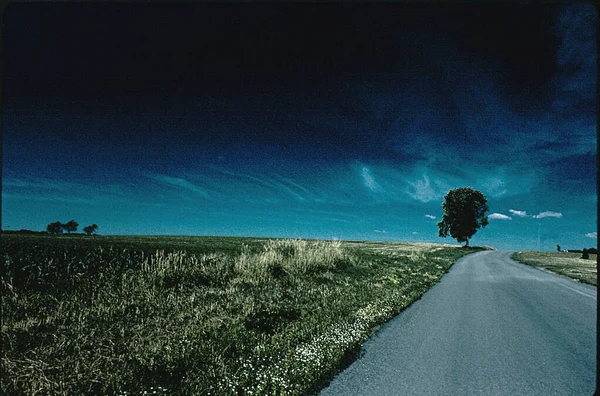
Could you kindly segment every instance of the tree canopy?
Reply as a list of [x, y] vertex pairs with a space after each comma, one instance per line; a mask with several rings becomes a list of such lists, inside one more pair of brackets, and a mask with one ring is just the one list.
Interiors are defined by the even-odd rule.
[[83, 228], [83, 230], [87, 235], [91, 235], [95, 233], [98, 228], [98, 225], [94, 224], [90, 225], [89, 225]]
[[76, 231], [79, 225], [75, 220], [70, 220], [70, 221], [62, 225], [64, 230], [65, 230], [69, 233]]
[[440, 237], [446, 237], [449, 235], [460, 243], [466, 242], [465, 247], [469, 245], [469, 240], [476, 232], [481, 227], [485, 227], [488, 223], [488, 219], [485, 213], [489, 210], [486, 197], [481, 192], [470, 187], [463, 187], [450, 190], [444, 198], [442, 205], [444, 213], [441, 221], [437, 223]]
[[53, 235], [60, 234], [63, 232], [63, 225], [61, 222], [57, 221], [58, 222], [55, 222], [48, 224], [46, 228], [48, 233]]

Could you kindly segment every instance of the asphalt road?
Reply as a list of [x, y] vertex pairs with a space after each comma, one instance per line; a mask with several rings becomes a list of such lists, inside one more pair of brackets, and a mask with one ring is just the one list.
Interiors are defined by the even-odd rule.
[[320, 395], [592, 395], [596, 387], [596, 354], [597, 288], [511, 261], [511, 252], [485, 251], [466, 256], [455, 263], [448, 273], [419, 300], [378, 330], [374, 336], [362, 345], [363, 356], [337, 376]]

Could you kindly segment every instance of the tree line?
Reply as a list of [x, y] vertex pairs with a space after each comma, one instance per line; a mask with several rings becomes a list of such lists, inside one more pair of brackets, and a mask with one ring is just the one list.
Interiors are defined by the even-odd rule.
[[[70, 220], [69, 222], [63, 223], [58, 221], [51, 223], [47, 225], [46, 229], [48, 233], [54, 235], [61, 234], [65, 231], [69, 233], [77, 231], [78, 227], [79, 227], [79, 223], [74, 220]], [[94, 224], [86, 226], [82, 229], [87, 235], [91, 235], [95, 234], [99, 225]]]

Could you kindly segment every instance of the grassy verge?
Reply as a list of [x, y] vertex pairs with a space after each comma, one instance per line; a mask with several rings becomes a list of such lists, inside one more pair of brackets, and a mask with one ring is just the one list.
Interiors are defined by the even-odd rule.
[[542, 267], [551, 271], [580, 281], [588, 284], [597, 285], [597, 255], [591, 253], [589, 259], [581, 259], [581, 253], [524, 251], [513, 254], [512, 258], [524, 264], [535, 266]]
[[7, 394], [263, 394], [313, 394], [340, 369], [377, 326], [387, 321], [417, 299], [445, 273], [456, 259], [472, 251], [445, 245], [424, 244], [219, 238], [82, 237], [6, 236], [2, 235], [2, 340], [1, 391]]

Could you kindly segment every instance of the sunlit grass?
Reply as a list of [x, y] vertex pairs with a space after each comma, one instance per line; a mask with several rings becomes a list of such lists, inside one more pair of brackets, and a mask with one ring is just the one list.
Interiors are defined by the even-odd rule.
[[556, 273], [593, 285], [597, 285], [597, 254], [589, 254], [589, 259], [581, 259], [582, 253], [560, 252], [549, 252], [525, 251], [513, 254], [512, 258], [524, 264], [535, 266], [539, 266]]
[[74, 237], [69, 238], [2, 236], [2, 392], [9, 394], [250, 394], [297, 394], [314, 393], [352, 357], [353, 353], [377, 326], [387, 321], [415, 300], [441, 277], [456, 259], [470, 251], [445, 245], [360, 242], [246, 239], [240, 238], [96, 238]]

